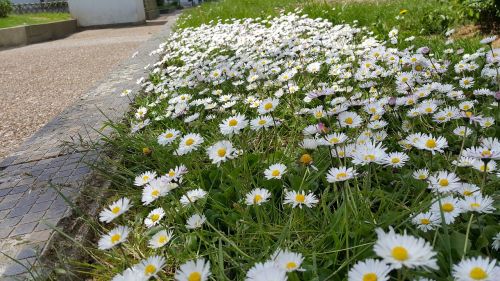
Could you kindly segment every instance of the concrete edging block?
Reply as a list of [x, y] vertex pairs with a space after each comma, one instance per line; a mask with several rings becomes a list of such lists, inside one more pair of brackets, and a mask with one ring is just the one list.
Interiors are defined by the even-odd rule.
[[77, 22], [74, 18], [70, 20], [66, 20], [43, 24], [29, 25], [7, 28], [0, 28], [0, 47], [11, 47], [24, 45], [62, 38], [76, 32], [77, 28]]

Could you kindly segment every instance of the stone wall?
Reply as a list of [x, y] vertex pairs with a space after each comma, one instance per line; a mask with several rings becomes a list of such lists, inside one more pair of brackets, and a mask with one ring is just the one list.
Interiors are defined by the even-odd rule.
[[156, 0], [144, 0], [144, 5], [146, 18], [147, 20], [151, 20], [157, 18], [159, 15], [159, 11]]

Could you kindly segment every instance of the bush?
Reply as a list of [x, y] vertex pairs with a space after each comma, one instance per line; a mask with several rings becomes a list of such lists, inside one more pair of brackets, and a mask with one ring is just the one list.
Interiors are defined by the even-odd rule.
[[12, 5], [10, 1], [11, 0], [0, 0], [0, 17], [7, 17], [7, 16], [12, 10]]
[[468, 18], [484, 25], [489, 28], [500, 22], [500, 5], [498, 0], [453, 0], [458, 6], [458, 10], [461, 16], [465, 18]]

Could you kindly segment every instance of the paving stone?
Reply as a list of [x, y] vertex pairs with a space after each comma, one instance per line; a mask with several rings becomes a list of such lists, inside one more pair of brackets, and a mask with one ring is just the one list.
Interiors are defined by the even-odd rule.
[[32, 205], [23, 205], [16, 207], [11, 210], [11, 211], [7, 216], [7, 218], [13, 218], [15, 217], [22, 216], [28, 213], [32, 207]]
[[0, 197], [4, 197], [10, 192], [12, 188], [7, 188], [3, 189], [0, 189]]
[[28, 223], [37, 221], [41, 220], [43, 216], [45, 213], [45, 211], [42, 211], [38, 212], [30, 212], [22, 217], [20, 223]]
[[31, 244], [25, 245], [23, 249], [17, 254], [15, 258], [19, 260], [34, 257], [40, 252], [43, 247], [43, 243], [37, 243], [35, 244]]
[[9, 201], [3, 200], [4, 201], [0, 202], [0, 211], [8, 209], [10, 209], [16, 205], [18, 201], [16, 200]]
[[38, 223], [39, 222], [32, 222], [30, 223], [20, 224], [16, 226], [12, 232], [10, 233], [10, 237], [11, 237], [24, 234], [31, 233], [35, 228]]
[[35, 231], [50, 230], [52, 230], [58, 223], [60, 219], [61, 218], [52, 218], [50, 219], [45, 219], [39, 222], [39, 223], [35, 229]]
[[17, 186], [13, 188], [9, 194], [15, 194], [27, 191], [30, 187], [30, 185], [19, 185], [21, 186]]
[[19, 217], [15, 217], [7, 218], [1, 221], [0, 224], [0, 228], [6, 228], [11, 227], [11, 228], [18, 224], [22, 218], [20, 215]]
[[10, 227], [0, 227], [0, 239], [3, 239], [9, 236], [9, 235], [12, 231], [13, 229]]
[[30, 213], [34, 213], [42, 211], [46, 211], [51, 205], [53, 201], [45, 201], [33, 205], [30, 211]]
[[13, 263], [5, 269], [3, 275], [8, 276], [15, 276], [24, 273], [28, 272], [28, 269], [32, 266], [35, 261], [35, 258], [28, 258], [20, 261], [20, 263]]

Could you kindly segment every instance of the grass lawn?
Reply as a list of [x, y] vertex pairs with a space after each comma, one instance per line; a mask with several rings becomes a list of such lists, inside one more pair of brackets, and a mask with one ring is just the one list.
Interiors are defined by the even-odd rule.
[[[250, 18], [276, 16], [283, 12], [291, 12], [297, 9], [302, 9], [303, 13], [313, 18], [324, 18], [336, 24], [357, 22], [358, 26], [366, 26], [377, 36], [385, 38], [392, 28], [397, 28], [403, 37], [415, 36], [418, 43], [428, 42], [428, 46], [436, 50], [442, 50], [446, 48], [444, 44], [444, 34], [447, 30], [464, 24], [463, 20], [458, 15], [455, 9], [447, 1], [431, 0], [424, 1], [418, 0], [390, 0], [376, 1], [372, 0], [360, 1], [332, 0], [240, 0], [236, 1], [222, 0], [220, 1], [209, 1], [196, 8], [186, 11], [183, 16], [178, 22], [177, 28], [193, 27], [216, 22], [214, 21], [236, 18]], [[457, 40], [461, 47], [468, 51], [479, 48], [478, 37]]]
[[11, 14], [5, 18], [0, 18], [0, 28], [4, 28], [25, 25], [40, 24], [58, 21], [66, 20], [71, 19], [70, 13], [35, 13], [33, 14], [20, 14], [22, 15], [15, 14]]

